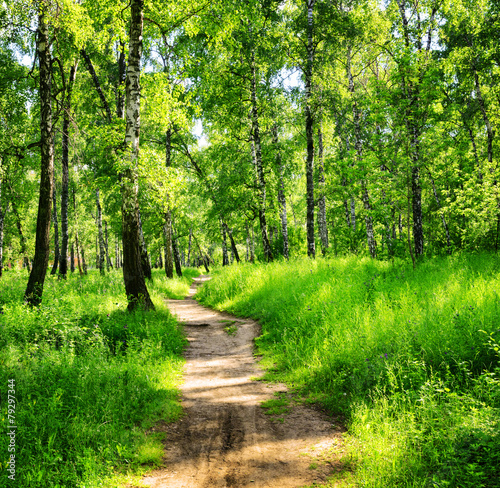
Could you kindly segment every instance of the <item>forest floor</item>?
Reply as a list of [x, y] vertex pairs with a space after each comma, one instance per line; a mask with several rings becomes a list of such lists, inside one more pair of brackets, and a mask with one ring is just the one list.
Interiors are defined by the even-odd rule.
[[[165, 432], [165, 454], [162, 467], [150, 473], [142, 480], [145, 485], [154, 488], [265, 487], [294, 488], [313, 485], [318, 486], [327, 481], [328, 476], [343, 469], [343, 465], [334, 452], [341, 453], [343, 429], [339, 421], [312, 407], [294, 400], [284, 385], [259, 381], [263, 374], [254, 357], [254, 339], [261, 329], [256, 321], [238, 318], [203, 307], [193, 297], [198, 286], [209, 280], [208, 276], [196, 277], [185, 300], [168, 300], [168, 307], [184, 326], [189, 344], [187, 349], [182, 392], [182, 403], [185, 414], [182, 419], [172, 424], [159, 424], [154, 427], [154, 432]], [[264, 411], [263, 402], [274, 407]]]

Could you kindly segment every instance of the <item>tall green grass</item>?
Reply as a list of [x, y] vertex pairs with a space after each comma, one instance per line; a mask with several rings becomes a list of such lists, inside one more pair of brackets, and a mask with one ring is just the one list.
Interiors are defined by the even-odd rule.
[[[128, 313], [121, 272], [113, 271], [104, 277], [95, 272], [83, 277], [71, 274], [66, 281], [47, 276], [42, 305], [32, 310], [21, 302], [27, 278], [27, 273], [7, 271], [0, 281], [0, 464], [0, 486], [39, 487], [70, 487], [119, 486], [128, 473], [140, 473], [142, 465], [150, 465], [161, 461], [163, 453], [161, 437], [149, 431], [157, 420], [173, 421], [181, 414], [177, 390], [183, 361], [181, 356], [185, 343], [184, 336], [163, 301], [167, 297], [178, 298], [187, 293], [191, 276], [198, 274], [196, 270], [188, 270], [188, 278], [167, 281], [159, 270], [155, 270], [154, 283], [148, 285], [157, 311]], [[8, 439], [5, 432], [8, 426], [6, 397], [9, 379], [15, 379], [16, 419], [16, 482], [7, 479]]]
[[332, 411], [346, 414], [350, 428], [348, 464], [355, 467], [355, 475], [346, 484], [375, 487], [400, 486], [500, 486], [500, 438], [498, 434], [500, 415], [500, 376], [498, 346], [500, 339], [500, 260], [494, 255], [483, 254], [432, 259], [421, 263], [415, 271], [404, 263], [390, 263], [352, 257], [311, 261], [307, 259], [263, 265], [242, 265], [216, 270], [213, 279], [197, 293], [204, 304], [261, 320], [263, 331], [256, 344], [271, 378], [285, 381], [313, 401], [319, 401]]

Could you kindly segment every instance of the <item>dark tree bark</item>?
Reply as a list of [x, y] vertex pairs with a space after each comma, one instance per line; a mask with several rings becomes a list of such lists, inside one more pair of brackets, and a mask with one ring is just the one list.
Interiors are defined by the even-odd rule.
[[146, 284], [141, 262], [139, 226], [138, 185], [137, 167], [139, 148], [140, 124], [140, 68], [142, 49], [143, 15], [143, 0], [131, 0], [131, 11], [128, 64], [126, 82], [126, 134], [125, 141], [128, 154], [126, 158], [128, 163], [123, 173], [122, 182], [122, 230], [123, 252], [123, 273], [129, 312], [140, 306], [146, 310], [154, 309]]
[[55, 275], [57, 271], [59, 260], [60, 255], [59, 250], [59, 229], [58, 225], [57, 204], [56, 191], [55, 176], [54, 174], [53, 181], [53, 195], [52, 199], [53, 207], [53, 213], [52, 218], [54, 230], [54, 259], [53, 266], [51, 271], [51, 275]]
[[92, 78], [93, 83], [96, 90], [101, 101], [102, 105], [106, 113], [107, 122], [111, 122], [112, 118], [112, 113], [109, 105], [102, 89], [98, 78], [91, 60], [90, 58], [83, 48], [80, 52], [84, 60], [86, 66]]
[[96, 189], [96, 198], [97, 216], [96, 216], [98, 231], [98, 257], [97, 262], [99, 271], [101, 275], [105, 275], [105, 245], [103, 229], [102, 222], [102, 210], [100, 202], [100, 198], [99, 189]]
[[115, 234], [115, 269], [119, 269], [120, 268], [119, 253], [119, 245], [118, 238]]
[[139, 229], [140, 245], [141, 263], [143, 270], [144, 275], [148, 280], [152, 280], [152, 276], [151, 263], [149, 257], [142, 227], [142, 221], [140, 211], [139, 212]]
[[229, 261], [227, 247], [227, 236], [226, 227], [222, 221], [221, 220], [222, 240], [222, 264], [223, 266], [227, 266], [229, 265]]
[[120, 41], [120, 52], [118, 60], [118, 76], [116, 90], [116, 114], [118, 118], [123, 119], [124, 117], [125, 95], [125, 90], [124, 90], [126, 78], [126, 67], [125, 46], [124, 42]]
[[237, 249], [233, 236], [232, 231], [233, 230], [229, 228], [225, 222], [223, 222], [223, 227], [225, 227], [225, 229], [230, 240], [231, 246], [232, 254], [234, 258], [237, 262], [238, 263], [240, 262], [240, 258]]
[[313, 128], [314, 120], [312, 108], [313, 72], [314, 55], [313, 36], [314, 23], [313, 12], [315, 0], [305, 0], [307, 11], [307, 60], [304, 74], [305, 78], [305, 123], [307, 147], [306, 166], [306, 198], [307, 204], [306, 217], [307, 239], [307, 252], [309, 257], [315, 258], [315, 243], [314, 220], [315, 203], [314, 192], [314, 145]]
[[172, 246], [174, 261], [176, 273], [178, 277], [182, 277], [182, 269], [180, 261], [179, 249], [178, 248], [177, 237], [175, 234], [173, 224], [172, 222]]
[[71, 245], [70, 258], [70, 271], [73, 273], [75, 270], [75, 266], [74, 262], [75, 258], [75, 244], [73, 241]]
[[48, 266], [50, 247], [51, 200], [53, 189], [53, 176], [54, 162], [53, 139], [52, 108], [51, 104], [52, 94], [52, 78], [51, 73], [52, 65], [49, 40], [49, 31], [46, 16], [47, 6], [45, 1], [40, 1], [37, 35], [37, 49], [39, 61], [40, 124], [41, 136], [41, 164], [40, 189], [36, 231], [35, 254], [32, 268], [24, 296], [26, 302], [33, 307], [41, 304], [44, 282]]
[[108, 273], [112, 267], [113, 268], [112, 262], [110, 258], [109, 252], [108, 239], [108, 225], [106, 219], [104, 222], [104, 239], [106, 258], [106, 266]]
[[67, 271], [68, 249], [68, 242], [69, 238], [68, 231], [68, 209], [69, 187], [69, 135], [70, 121], [71, 99], [72, 90], [76, 77], [78, 62], [76, 60], [71, 69], [67, 87], [66, 102], [63, 115], [62, 153], [62, 175], [61, 198], [61, 247], [59, 269], [59, 274], [62, 278], [66, 278]]
[[171, 210], [168, 210], [165, 214], [164, 234], [165, 238], [165, 271], [167, 278], [171, 279], [173, 278], [174, 262], [173, 254], [172, 239]]
[[318, 135], [318, 188], [320, 192], [320, 195], [318, 199], [318, 207], [317, 216], [318, 226], [321, 242], [322, 254], [324, 255], [327, 253], [329, 245], [328, 236], [328, 231], [326, 217], [326, 207], [325, 186], [324, 164], [323, 151], [324, 153], [323, 143], [322, 122], [320, 118], [318, 122], [318, 127], [317, 131]]

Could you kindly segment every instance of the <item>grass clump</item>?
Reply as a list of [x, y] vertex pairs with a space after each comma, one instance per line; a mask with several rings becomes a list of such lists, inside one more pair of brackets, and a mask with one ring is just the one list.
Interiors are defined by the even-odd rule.
[[200, 290], [198, 296], [207, 305], [260, 320], [263, 328], [257, 344], [270, 378], [286, 382], [311, 400], [320, 401], [332, 411], [346, 414], [350, 428], [347, 464], [357, 467], [350, 483], [360, 486], [451, 486], [500, 487], [500, 439], [497, 435], [500, 417], [500, 375], [498, 349], [500, 334], [500, 268], [497, 256], [482, 254], [436, 258], [420, 263], [416, 270], [401, 262], [395, 264], [353, 257], [272, 263], [267, 265], [243, 265], [216, 270], [213, 279]]
[[102, 277], [96, 272], [90, 272], [88, 276], [69, 275], [66, 281], [47, 275], [42, 306], [30, 309], [21, 301], [28, 274], [8, 270], [0, 281], [0, 367], [1, 403], [0, 452], [7, 453], [7, 405], [5, 395], [9, 378], [15, 380], [16, 418], [16, 478], [14, 483], [7, 478], [5, 456], [1, 460], [0, 486], [68, 487], [116, 486], [134, 473], [141, 474], [141, 466], [158, 464], [163, 454], [161, 439], [147, 432], [157, 420], [172, 421], [181, 415], [178, 390], [183, 361], [181, 354], [185, 345], [185, 338], [166, 306], [163, 298], [187, 292], [190, 279], [168, 282], [155, 270], [155, 282], [148, 286], [157, 311], [128, 313], [121, 272], [113, 271]]

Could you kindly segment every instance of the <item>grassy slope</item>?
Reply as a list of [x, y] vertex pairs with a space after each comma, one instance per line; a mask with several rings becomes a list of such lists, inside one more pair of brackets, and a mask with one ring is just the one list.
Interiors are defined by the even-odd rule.
[[421, 264], [416, 271], [401, 263], [394, 264], [355, 257], [312, 261], [306, 260], [266, 265], [246, 265], [217, 270], [213, 280], [202, 288], [198, 295], [205, 304], [261, 320], [263, 333], [256, 343], [272, 378], [286, 381], [314, 400], [319, 400], [330, 409], [348, 414], [350, 429], [348, 462], [356, 467], [355, 474], [343, 482], [369, 487], [408, 486], [500, 486], [500, 440], [499, 436], [500, 380], [497, 344], [500, 338], [500, 262], [496, 256], [484, 255], [432, 259]]
[[[140, 473], [142, 466], [160, 461], [163, 454], [161, 438], [146, 434], [147, 429], [158, 419], [173, 421], [181, 414], [177, 389], [183, 362], [181, 354], [186, 341], [163, 301], [165, 297], [179, 298], [187, 294], [191, 276], [198, 274], [196, 270], [187, 270], [188, 278], [166, 281], [161, 270], [155, 270], [154, 285], [148, 285], [156, 308], [154, 313], [127, 313], [121, 271], [113, 271], [102, 278], [95, 271], [82, 278], [74, 274], [64, 282], [48, 275], [41, 308], [32, 310], [21, 304], [27, 273], [7, 271], [0, 281], [0, 374], [1, 408], [0, 447], [1, 457], [0, 486], [46, 487], [95, 486], [118, 486], [132, 473]], [[8, 439], [4, 432], [7, 425], [7, 381], [15, 378], [16, 420], [18, 427], [16, 438], [16, 483], [8, 483], [6, 468]]]

